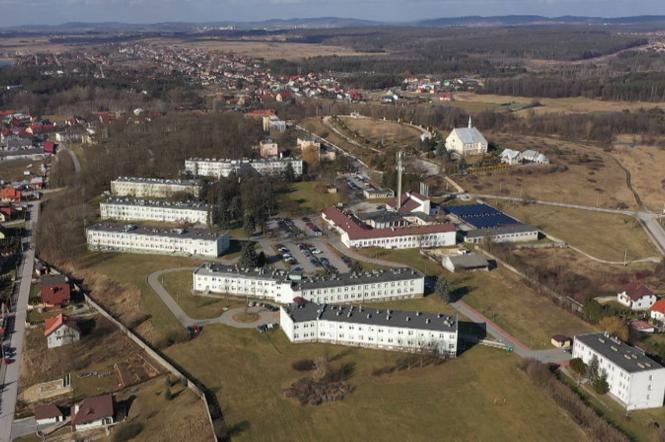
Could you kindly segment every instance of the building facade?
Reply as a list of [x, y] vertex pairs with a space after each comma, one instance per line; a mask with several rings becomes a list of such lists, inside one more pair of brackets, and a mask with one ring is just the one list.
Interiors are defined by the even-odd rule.
[[603, 333], [598, 333], [578, 336], [574, 339], [572, 357], [582, 359], [588, 366], [595, 357], [598, 361], [599, 372], [606, 374], [610, 395], [628, 410], [635, 410], [662, 407], [665, 394], [665, 368], [646, 356], [642, 351], [626, 344], [617, 338]]
[[213, 177], [218, 179], [222, 177], [227, 177], [234, 173], [239, 173], [245, 168], [250, 168], [261, 175], [268, 176], [276, 176], [285, 175], [290, 164], [295, 177], [301, 176], [303, 172], [303, 164], [302, 160], [290, 158], [282, 158], [251, 160], [247, 159], [239, 160], [218, 159], [210, 158], [193, 158], [185, 161], [185, 171], [193, 176]]
[[152, 200], [124, 197], [112, 197], [107, 200], [100, 203], [100, 214], [102, 219], [114, 219], [124, 221], [146, 221], [169, 222], [175, 223], [184, 222], [198, 224], [208, 224], [211, 220], [209, 205], [198, 202], [178, 202], [158, 200]]
[[322, 219], [333, 229], [339, 233], [341, 242], [348, 247], [353, 248], [376, 247], [390, 249], [445, 247], [456, 245], [457, 240], [457, 228], [452, 224], [407, 225], [402, 227], [380, 228], [373, 228], [361, 222], [355, 215], [346, 213], [335, 207], [324, 209]]
[[475, 244], [480, 243], [486, 239], [490, 241], [499, 243], [506, 242], [523, 242], [538, 241], [541, 232], [536, 228], [532, 226], [523, 224], [514, 224], [494, 228], [476, 229], [467, 232], [464, 238], [464, 242]]
[[193, 291], [203, 293], [214, 293], [265, 299], [283, 304], [291, 303], [297, 297], [320, 303], [333, 303], [383, 301], [422, 297], [424, 292], [424, 275], [412, 269], [400, 268], [362, 273], [352, 273], [328, 276], [311, 277], [289, 274], [283, 271], [258, 269], [242, 269], [232, 266], [213, 264], [204, 264], [196, 269], [193, 274]]
[[118, 179], [111, 181], [111, 192], [114, 196], [144, 198], [167, 198], [179, 193], [184, 193], [189, 194], [195, 197], [199, 197], [201, 190], [201, 183], [197, 180], [175, 179], [141, 178], [143, 177], [119, 177]]
[[464, 128], [457, 128], [453, 129], [446, 139], [445, 145], [447, 150], [455, 153], [461, 156], [474, 155], [479, 155], [487, 153], [488, 147], [488, 142], [478, 129], [474, 127], [470, 117], [468, 127]]
[[422, 351], [433, 352], [442, 356], [455, 357], [457, 353], [458, 337], [458, 323], [457, 318], [441, 314], [374, 309], [360, 306], [319, 304], [301, 299], [280, 308], [280, 328], [292, 343], [306, 343], [317, 342], [351, 346], [375, 348], [384, 350], [418, 352]]
[[137, 226], [129, 224], [99, 223], [86, 229], [87, 244], [90, 250], [109, 252], [144, 253], [180, 255], [187, 256], [217, 257], [224, 253], [229, 247], [230, 238], [227, 233], [219, 234], [214, 234], [207, 230], [199, 229], [161, 229]]

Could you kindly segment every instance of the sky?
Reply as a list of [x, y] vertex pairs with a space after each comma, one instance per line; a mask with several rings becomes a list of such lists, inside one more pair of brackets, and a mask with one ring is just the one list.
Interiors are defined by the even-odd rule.
[[665, 15], [665, 0], [0, 0], [0, 26], [12, 26], [26, 24], [57, 24], [75, 21], [90, 22], [116, 21], [130, 23], [151, 23], [169, 21], [203, 22], [222, 21], [256, 21], [274, 18], [333, 17], [348, 17], [384, 21], [402, 21], [471, 15], [484, 15], [533, 14], [549, 16], [576, 15], [611, 17], [639, 15]]

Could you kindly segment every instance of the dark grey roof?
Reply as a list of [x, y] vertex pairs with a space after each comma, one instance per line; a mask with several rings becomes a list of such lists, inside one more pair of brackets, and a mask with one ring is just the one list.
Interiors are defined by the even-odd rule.
[[311, 321], [318, 319], [337, 322], [354, 323], [381, 326], [399, 327], [447, 332], [456, 332], [458, 328], [458, 322], [456, 317], [443, 314], [407, 311], [399, 311], [371, 308], [361, 306], [320, 304], [309, 302], [293, 303], [283, 307], [295, 323]]
[[349, 273], [334, 275], [304, 277], [298, 284], [301, 289], [313, 289], [334, 287], [350, 285], [368, 284], [380, 282], [386, 282], [408, 280], [418, 278], [424, 278], [423, 274], [413, 269], [407, 268], [392, 268], [388, 269], [374, 270], [369, 272]]
[[490, 264], [487, 259], [480, 255], [476, 253], [469, 253], [461, 255], [456, 255], [448, 256], [448, 259], [452, 262], [455, 267], [468, 268], [486, 267]]
[[400, 213], [392, 211], [375, 211], [371, 212], [357, 213], [358, 218], [364, 221], [372, 221], [381, 223], [398, 221], [403, 219], [403, 217]]
[[101, 204], [115, 205], [136, 206], [161, 207], [175, 209], [182, 209], [207, 211], [209, 208], [208, 204], [196, 201], [183, 201], [155, 200], [127, 197], [110, 197]]
[[535, 232], [539, 231], [539, 229], [533, 226], [524, 224], [512, 224], [493, 228], [489, 228], [472, 230], [466, 233], [466, 237], [470, 238], [474, 238], [499, 235], [504, 234], [518, 233]]
[[208, 240], [215, 240], [223, 234], [215, 234], [206, 229], [183, 229], [179, 228], [169, 229], [157, 228], [146, 226], [139, 226], [131, 224], [114, 223], [106, 222], [100, 222], [89, 227], [85, 230], [116, 232], [122, 232], [134, 235], [145, 235], [180, 238], [184, 238]]
[[43, 288], [48, 286], [65, 284], [69, 281], [65, 275], [57, 274], [49, 275], [44, 275], [40, 277], [40, 284]]
[[350, 285], [407, 280], [418, 278], [424, 278], [423, 274], [415, 270], [407, 268], [396, 268], [376, 270], [365, 272], [354, 272], [335, 275], [305, 276], [299, 275], [299, 278], [290, 278], [290, 274], [285, 271], [268, 268], [257, 269], [241, 268], [237, 266], [207, 263], [196, 269], [195, 273], [206, 275], [241, 275], [253, 278], [272, 279], [278, 282], [291, 282], [296, 289], [311, 289], [337, 287]]
[[234, 276], [241, 275], [258, 279], [274, 280], [277, 281], [286, 279], [288, 277], [288, 273], [283, 270], [278, 270], [271, 268], [241, 268], [235, 265], [228, 265], [212, 263], [206, 263], [199, 266], [194, 272], [196, 274], [211, 276], [232, 275]]
[[603, 333], [596, 333], [576, 336], [575, 340], [581, 342], [589, 347], [626, 371], [630, 373], [659, 369], [663, 368], [662, 366], [644, 354], [641, 350], [626, 344], [619, 339], [610, 335]]
[[195, 179], [166, 179], [158, 178], [136, 177], [126, 177], [122, 176], [113, 181], [122, 182], [130, 182], [150, 184], [167, 184], [176, 185], [197, 186], [201, 185], [200, 181]]

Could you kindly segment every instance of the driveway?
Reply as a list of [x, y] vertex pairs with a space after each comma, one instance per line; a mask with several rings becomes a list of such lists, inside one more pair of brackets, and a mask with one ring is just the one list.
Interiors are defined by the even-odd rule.
[[192, 271], [196, 268], [190, 267], [167, 269], [151, 273], [148, 277], [148, 282], [150, 286], [173, 314], [184, 327], [199, 325], [221, 324], [237, 328], [254, 328], [260, 325], [279, 322], [279, 313], [270, 311], [266, 309], [258, 307], [249, 308], [248, 311], [259, 314], [259, 320], [252, 322], [242, 322], [232, 319], [234, 315], [245, 312], [245, 308], [230, 309], [218, 317], [207, 319], [199, 319], [191, 318], [178, 304], [160, 282], [160, 278], [163, 274], [188, 271]]

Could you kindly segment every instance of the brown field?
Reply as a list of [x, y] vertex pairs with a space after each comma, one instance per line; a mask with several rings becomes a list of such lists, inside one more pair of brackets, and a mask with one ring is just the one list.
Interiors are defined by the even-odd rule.
[[628, 261], [650, 257], [659, 256], [658, 252], [642, 228], [638, 220], [628, 216], [580, 210], [538, 205], [520, 204], [504, 202], [494, 202], [497, 207], [516, 217], [522, 222], [536, 226], [551, 235], [599, 259], [613, 261], [622, 261], [626, 252]]
[[626, 175], [614, 158], [600, 148], [551, 138], [521, 136], [517, 137], [505, 134], [487, 134], [488, 138], [503, 147], [521, 150], [534, 149], [543, 153], [551, 159], [552, 165], [543, 167], [530, 167], [518, 166], [488, 174], [469, 175], [455, 180], [468, 192], [520, 197], [611, 208], [615, 208], [621, 205], [631, 208], [638, 208], [635, 200], [626, 183]]
[[[114, 432], [131, 423], [139, 423], [143, 425], [143, 430], [132, 441], [150, 441], [185, 440], [193, 442], [209, 441], [212, 437], [212, 430], [207, 418], [203, 402], [190, 390], [179, 384], [170, 387], [166, 386], [166, 376], [161, 376], [142, 385], [135, 391], [124, 392], [118, 399], [123, 400], [125, 396], [135, 396], [135, 400], [131, 404], [127, 420], [114, 429]], [[169, 401], [164, 394], [168, 387], [175, 396]]]
[[[479, 106], [495, 107], [505, 103], [522, 103], [527, 104], [538, 101], [541, 105], [532, 109], [535, 113], [574, 113], [605, 112], [629, 110], [637, 110], [641, 108], [652, 108], [657, 107], [665, 110], [665, 103], [643, 102], [606, 101], [582, 97], [560, 98], [541, 98], [510, 96], [486, 94], [478, 94], [471, 92], [460, 92], [455, 94], [456, 102], [449, 104], [462, 106], [468, 103], [478, 103]], [[518, 115], [524, 115], [530, 110], [522, 110], [517, 112]]]
[[368, 118], [363, 118], [341, 117], [341, 119], [350, 131], [356, 132], [361, 136], [367, 139], [373, 147], [382, 142], [386, 148], [403, 148], [406, 146], [415, 146], [419, 141], [420, 131], [412, 127], [392, 121], [387, 121]]
[[[665, 148], [653, 146], [645, 146], [639, 145], [633, 148], [627, 147], [617, 147], [612, 151], [612, 155], [619, 160], [624, 167], [630, 171], [632, 184], [645, 205], [651, 210], [659, 212], [665, 208]], [[625, 137], [618, 141], [625, 141]]]
[[518, 259], [518, 267], [521, 271], [530, 268], [553, 273], [569, 279], [570, 283], [563, 283], [561, 287], [550, 287], [562, 292], [567, 291], [580, 300], [589, 297], [616, 295], [618, 289], [628, 282], [638, 279], [657, 292], [665, 291], [665, 276], [657, 272], [655, 264], [649, 263], [632, 264], [628, 266], [603, 264], [591, 260], [569, 249], [551, 249], [526, 249], [514, 250], [510, 252]]
[[23, 172], [27, 170], [31, 172], [32, 176], [36, 175], [40, 175], [40, 165], [51, 160], [38, 160], [20, 159], [18, 160], [0, 161], [0, 180], [10, 181], [24, 179], [22, 178], [27, 178]]
[[21, 387], [26, 388], [35, 384], [60, 379], [70, 373], [74, 398], [78, 399], [83, 397], [117, 391], [131, 385], [139, 384], [163, 372], [163, 368], [150, 358], [111, 323], [97, 315], [94, 319], [94, 327], [91, 332], [76, 343], [52, 349], [47, 349], [43, 326], [29, 329], [26, 334], [26, 350], [21, 362]]
[[278, 41], [248, 41], [207, 39], [191, 40], [161, 38], [159, 39], [149, 39], [144, 41], [151, 43], [179, 48], [192, 48], [210, 51], [230, 52], [243, 56], [271, 59], [285, 59], [292, 60], [320, 56], [328, 56], [373, 55], [369, 53], [357, 52], [353, 49], [344, 47], [318, 44], [297, 43]]
[[13, 52], [15, 51], [21, 55], [39, 52], [42, 53], [62, 53], [72, 48], [64, 44], [59, 44], [51, 43], [48, 37], [27, 37], [5, 38], [3, 37], [0, 41], [0, 52]]

